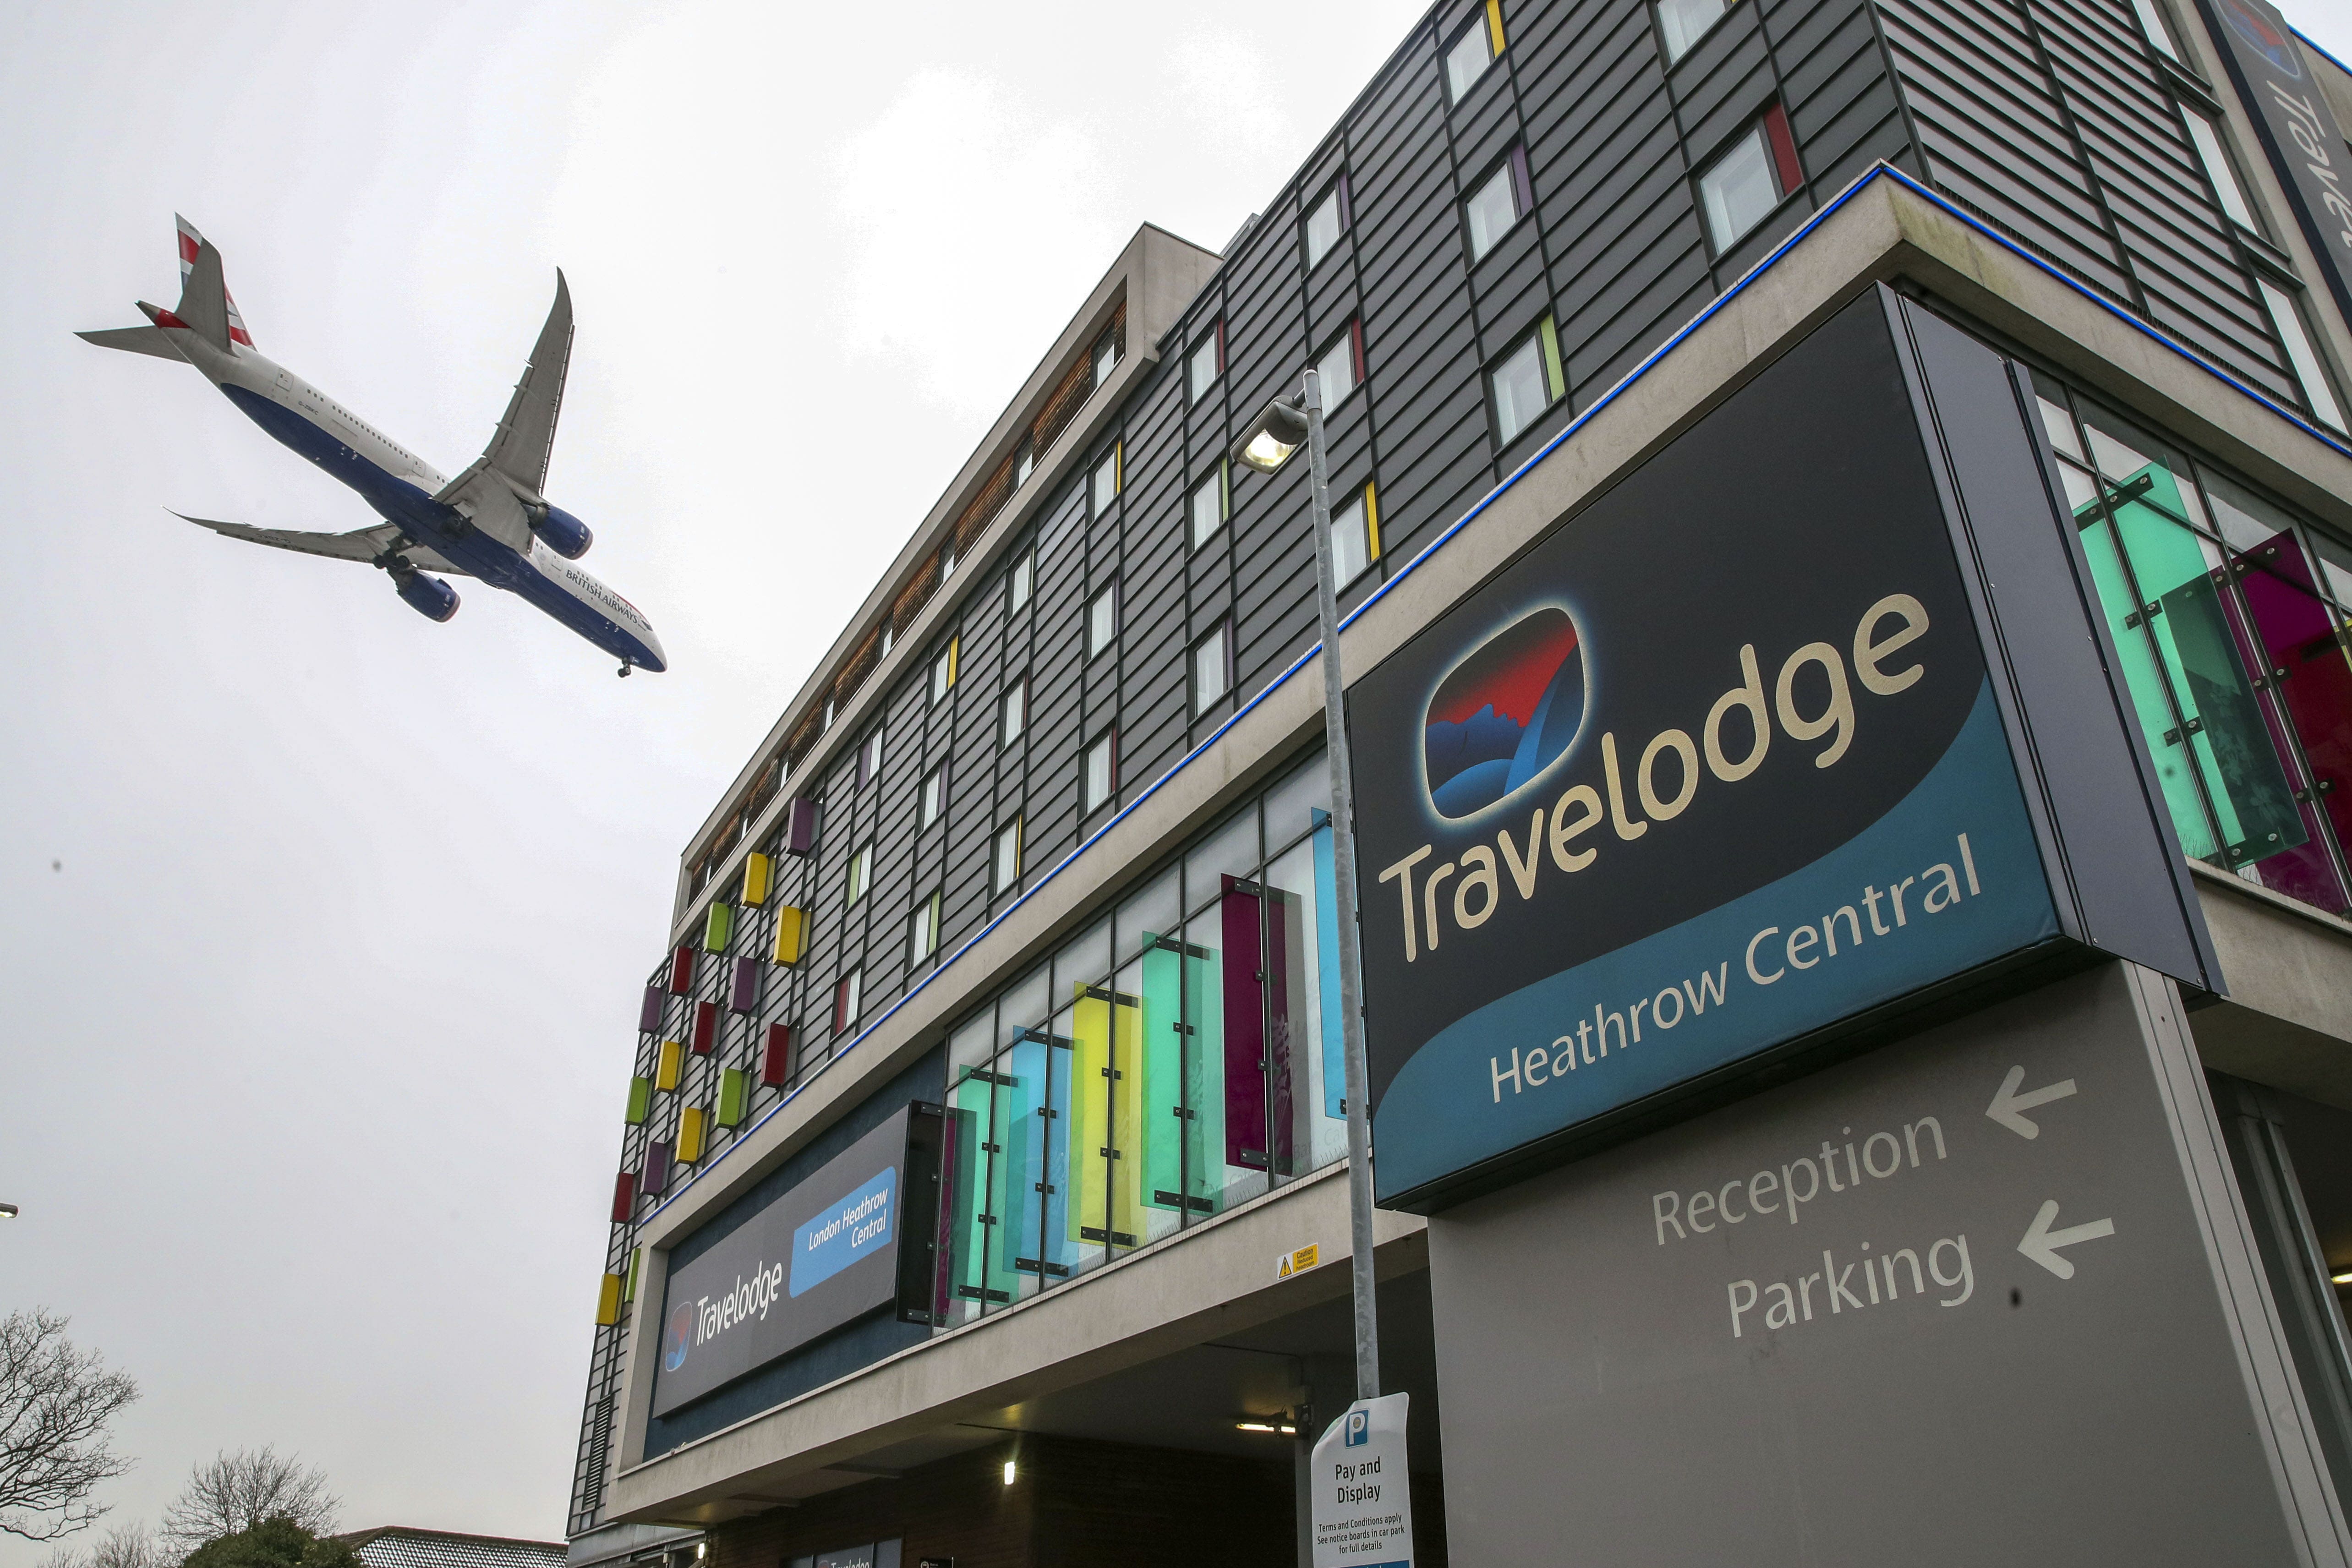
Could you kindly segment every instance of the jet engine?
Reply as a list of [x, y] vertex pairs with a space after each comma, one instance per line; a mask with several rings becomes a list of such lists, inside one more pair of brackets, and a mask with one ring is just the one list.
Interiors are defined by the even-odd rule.
[[556, 553], [569, 559], [576, 559], [586, 554], [593, 543], [592, 530], [578, 518], [558, 507], [549, 506], [531, 513], [530, 521], [534, 532]]
[[396, 591], [400, 598], [419, 612], [438, 622], [446, 622], [457, 612], [461, 596], [446, 580], [413, 570], [395, 574]]

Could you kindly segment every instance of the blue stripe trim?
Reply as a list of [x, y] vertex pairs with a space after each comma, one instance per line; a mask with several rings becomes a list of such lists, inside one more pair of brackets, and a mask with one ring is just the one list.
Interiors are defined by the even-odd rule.
[[2316, 42], [2309, 35], [2289, 24], [2289, 30], [2302, 44], [2347, 74], [2352, 76], [2352, 67]]
[[[2221, 382], [2339, 453], [2352, 457], [2352, 447], [2230, 374], [2165, 332], [2108, 300], [1893, 166], [1881, 162], [1840, 193], [1579, 414], [1340, 620], [1343, 632], [1679, 345], [1738, 297], [1839, 209], [1879, 179], [1889, 179]], [[639, 1220], [640, 1226], [656, 1218], [745, 1144], [749, 1136], [782, 1112], [1052, 882], [1322, 653], [1319, 639], [1215, 729], [939, 964], [838, 1050], [810, 1079], [793, 1088]]]

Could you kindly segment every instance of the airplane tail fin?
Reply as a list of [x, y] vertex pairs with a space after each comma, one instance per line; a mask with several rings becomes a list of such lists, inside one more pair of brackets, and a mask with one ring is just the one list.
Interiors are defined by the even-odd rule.
[[226, 290], [220, 255], [183, 215], [174, 214], [184, 294], [174, 315], [226, 352], [232, 341], [253, 348], [253, 340], [236, 305]]

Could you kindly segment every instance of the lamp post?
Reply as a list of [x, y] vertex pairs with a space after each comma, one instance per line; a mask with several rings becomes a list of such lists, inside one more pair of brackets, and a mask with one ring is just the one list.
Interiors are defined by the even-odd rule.
[[1311, 368], [1305, 372], [1298, 406], [1275, 399], [1234, 448], [1234, 455], [1246, 466], [1269, 475], [1281, 467], [1302, 444], [1308, 448], [1323, 672], [1327, 753], [1331, 793], [1346, 1118], [1348, 1131], [1357, 1383], [1360, 1401], [1381, 1395], [1373, 1249], [1373, 1205], [1369, 1155], [1368, 1072], [1361, 1010], [1361, 968], [1357, 936], [1358, 888], [1353, 837], [1352, 775], [1346, 741], [1334, 554], [1328, 490], [1328, 476], [1318, 372]]

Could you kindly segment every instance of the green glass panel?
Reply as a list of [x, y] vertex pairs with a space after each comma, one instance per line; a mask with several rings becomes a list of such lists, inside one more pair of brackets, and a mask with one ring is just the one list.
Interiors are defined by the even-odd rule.
[[2149, 635], [2142, 629], [2136, 596], [2123, 567], [2111, 528], [2094, 503], [2076, 513], [2105, 620], [2116, 646], [2135, 712], [2155, 762], [2158, 781], [2185, 853], [2193, 858], [2212, 858], [2218, 846], [2192, 772], [2194, 763], [2179, 732]]
[[1151, 1208], [1198, 1215], [1215, 1213], [1223, 1182], [1223, 1056], [1221, 1023], [1222, 990], [1213, 952], [1149, 933], [1140, 962], [1141, 991], [1138, 1034], [1143, 1088], [1137, 1107], [1145, 1157], [1139, 1200]]
[[2244, 863], [2305, 841], [2307, 836], [2286, 775], [2273, 747], [2256, 692], [2239, 658], [2206, 551], [2186, 524], [2180, 491], [2170, 470], [2153, 463], [2109, 493], [2114, 520], [2144, 603], [2158, 607], [2145, 618], [2184, 722], [2172, 744], [2185, 744], [2194, 759], [2217, 817], [2226, 860], [2231, 864]]
[[1014, 1300], [1019, 1286], [1005, 1248], [1007, 1222], [1016, 1202], [1013, 1188], [1021, 1162], [1007, 1151], [1014, 1137], [1006, 1125], [1009, 1076], [974, 1068], [957, 1084], [950, 1099], [958, 1120], [957, 1215], [952, 1277], [957, 1298], [999, 1305]]
[[704, 946], [707, 952], [720, 953], [726, 950], [732, 928], [733, 906], [724, 904], [715, 903], [709, 907], [707, 916]]
[[628, 1125], [643, 1125], [647, 1119], [653, 1090], [653, 1082], [650, 1077], [632, 1077], [628, 1096], [625, 1120]]
[[730, 1128], [737, 1127], [744, 1118], [749, 1098], [749, 1074], [743, 1069], [728, 1069], [722, 1073], [717, 1116], [719, 1125]]

